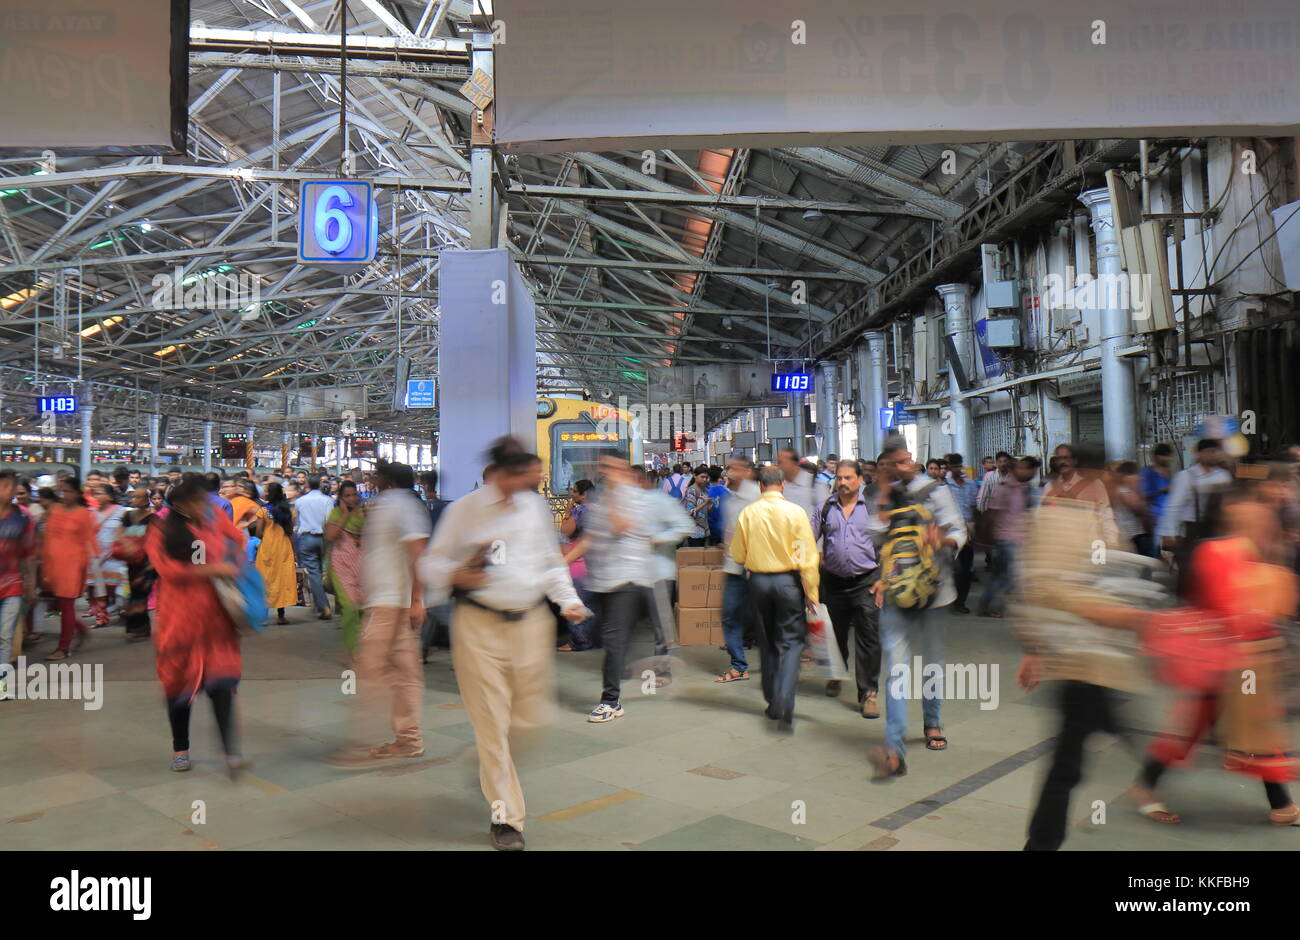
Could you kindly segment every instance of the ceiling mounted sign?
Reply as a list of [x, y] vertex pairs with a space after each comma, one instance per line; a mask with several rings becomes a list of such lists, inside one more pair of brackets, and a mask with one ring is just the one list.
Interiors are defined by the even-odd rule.
[[654, 3], [611, 3], [606, 0], [496, 0], [494, 11], [509, 41], [495, 45], [496, 139], [507, 151], [530, 152], [656, 148], [918, 143], [1069, 138], [1241, 135], [1289, 136], [1300, 132], [1295, 96], [1295, 61], [1300, 52], [1300, 5], [1293, 0], [1244, 0], [1163, 4], [1113, 0], [1025, 4], [1022, 0], [929, 0], [924, 5], [905, 0], [658, 0]]

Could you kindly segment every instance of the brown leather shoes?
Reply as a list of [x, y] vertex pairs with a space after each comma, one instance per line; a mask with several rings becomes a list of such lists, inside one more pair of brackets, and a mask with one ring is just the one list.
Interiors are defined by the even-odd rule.
[[866, 697], [861, 706], [862, 716], [867, 719], [878, 719], [880, 716], [880, 711], [877, 699], [877, 692], [873, 691], [867, 693]]

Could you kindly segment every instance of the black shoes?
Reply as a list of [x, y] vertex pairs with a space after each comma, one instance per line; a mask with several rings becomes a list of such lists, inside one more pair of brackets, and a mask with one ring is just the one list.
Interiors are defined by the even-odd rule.
[[493, 823], [490, 828], [490, 836], [493, 847], [500, 851], [522, 851], [526, 848], [523, 834], [509, 825]]

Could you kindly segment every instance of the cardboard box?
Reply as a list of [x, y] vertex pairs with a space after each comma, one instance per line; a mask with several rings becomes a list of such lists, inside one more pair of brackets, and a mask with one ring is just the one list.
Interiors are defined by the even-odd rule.
[[721, 567], [709, 568], [708, 597], [707, 607], [714, 608], [722, 608], [725, 589], [725, 581], [726, 573]]
[[696, 548], [689, 547], [685, 548], [679, 548], [676, 553], [677, 565], [679, 569], [688, 566], [696, 566], [704, 564], [704, 555], [705, 549], [701, 548]]
[[723, 628], [720, 626], [716, 628], [710, 628], [709, 633], [709, 642], [711, 646], [721, 647], [725, 646], [725, 640]]
[[678, 643], [682, 646], [706, 646], [713, 643], [715, 635], [721, 637], [721, 610], [716, 608], [699, 608], [695, 609], [679, 607], [677, 613]]
[[703, 559], [702, 563], [709, 566], [720, 566], [724, 563], [725, 553], [721, 547], [702, 549], [703, 555]]
[[713, 569], [698, 565], [691, 565], [680, 568], [678, 572], [678, 601], [681, 608], [699, 609], [709, 607], [710, 588]]

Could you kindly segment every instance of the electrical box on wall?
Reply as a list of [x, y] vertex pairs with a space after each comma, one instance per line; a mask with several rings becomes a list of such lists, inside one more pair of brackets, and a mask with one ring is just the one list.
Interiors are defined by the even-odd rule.
[[986, 321], [986, 334], [987, 344], [990, 349], [1007, 348], [1017, 348], [1021, 346], [1021, 326], [1019, 318], [1003, 318], [997, 319], [991, 318]]
[[1018, 286], [1018, 282], [1011, 280], [999, 280], [997, 281], [987, 281], [984, 286], [986, 305], [990, 310], [1001, 309], [1018, 309], [1020, 305]]

